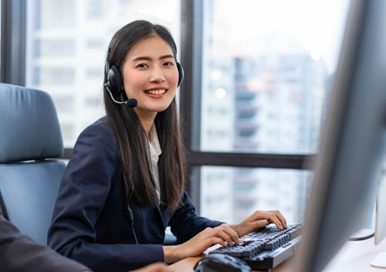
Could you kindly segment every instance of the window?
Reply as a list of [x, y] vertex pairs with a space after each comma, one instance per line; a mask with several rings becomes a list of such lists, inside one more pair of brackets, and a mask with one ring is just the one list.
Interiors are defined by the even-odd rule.
[[[316, 151], [323, 102], [328, 90], [330, 79], [335, 69], [348, 1], [307, 1], [303, 0], [283, 1], [256, 1], [252, 0], [230, 1], [213, 0], [204, 2], [203, 41], [201, 111], [201, 128], [200, 151], [217, 151], [273, 153], [312, 153]], [[225, 139], [221, 133], [217, 134], [212, 131], [227, 131]]]
[[104, 114], [102, 95], [102, 89], [104, 66], [108, 44], [113, 34], [122, 26], [136, 19], [145, 19], [168, 26], [178, 44], [180, 31], [180, 8], [178, 0], [145, 1], [141, 0], [130, 1], [118, 0], [105, 1], [95, 0], [32, 0], [27, 2], [27, 40], [26, 71], [26, 86], [41, 89], [49, 92], [53, 98], [58, 111], [65, 147], [72, 148], [77, 137], [82, 129]]
[[197, 101], [200, 112], [192, 112], [192, 118], [201, 132], [192, 137], [193, 156], [195, 156], [192, 184], [193, 195], [199, 199], [200, 209], [203, 215], [231, 222], [237, 222], [256, 209], [268, 210], [277, 209], [282, 211], [290, 222], [301, 222], [308, 189], [309, 172], [305, 170], [262, 168], [257, 159], [254, 167], [222, 167], [205, 165], [205, 158], [212, 156], [212, 162], [220, 158], [228, 165], [241, 166], [238, 160], [241, 156], [232, 157], [232, 153], [262, 156], [269, 153], [271, 161], [283, 155], [309, 155], [316, 152], [324, 105], [335, 69], [349, 0], [309, 1], [304, 0], [282, 1], [275, 0], [265, 1], [246, 0], [234, 1], [212, 0], [202, 2], [202, 30], [201, 87], [192, 91], [201, 93]]
[[204, 166], [199, 170], [201, 177], [200, 208], [201, 215], [227, 222], [237, 223], [244, 219], [256, 210], [280, 210], [286, 217], [289, 222], [301, 222], [303, 219], [303, 210], [309, 185], [308, 181], [310, 173], [306, 171], [282, 169], [252, 168], [245, 168]]
[[[236, 2], [228, 0], [159, 0], [113, 0], [109, 1], [95, 0], [30, 0], [11, 8], [22, 12], [27, 4], [27, 16], [16, 16], [20, 21], [18, 25], [8, 25], [13, 31], [26, 25], [27, 35], [25, 42], [23, 31], [9, 32], [23, 43], [7, 43], [5, 56], [13, 56], [6, 70], [14, 84], [24, 84], [24, 74], [19, 72], [25, 68], [25, 85], [49, 91], [56, 104], [63, 134], [65, 147], [72, 148], [76, 138], [83, 128], [104, 114], [102, 95], [103, 71], [108, 42], [118, 28], [135, 19], [146, 19], [166, 25], [176, 39], [186, 73], [180, 96], [180, 106], [188, 152], [188, 173], [192, 198], [204, 215], [232, 222], [237, 221], [242, 210], [248, 212], [255, 209], [281, 209], [290, 220], [300, 220], [309, 185], [307, 181], [310, 174], [303, 166], [304, 158], [310, 156], [316, 152], [323, 111], [334, 72], [349, 0], [331, 0], [319, 1], [297, 0], [288, 1], [270, 0], [240, 0]], [[24, 56], [16, 57], [18, 52], [24, 52], [24, 41], [27, 49], [24, 68]], [[228, 207], [220, 214], [214, 214], [219, 207]], [[244, 196], [249, 194], [256, 196], [255, 200]], [[290, 199], [286, 204], [285, 200], [288, 195]]]

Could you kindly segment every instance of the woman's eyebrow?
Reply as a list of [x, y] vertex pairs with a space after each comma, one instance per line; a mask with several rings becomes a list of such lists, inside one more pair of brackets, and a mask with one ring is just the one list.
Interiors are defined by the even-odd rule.
[[[145, 56], [140, 56], [135, 58], [134, 57], [133, 61], [151, 61], [152, 59], [151, 57]], [[162, 60], [163, 59], [173, 58], [174, 60], [174, 56], [170, 54], [166, 55], [164, 55], [158, 58]]]
[[170, 55], [165, 55], [160, 57], [160, 59], [162, 59], [173, 58], [174, 60], [174, 56], [169, 54]]

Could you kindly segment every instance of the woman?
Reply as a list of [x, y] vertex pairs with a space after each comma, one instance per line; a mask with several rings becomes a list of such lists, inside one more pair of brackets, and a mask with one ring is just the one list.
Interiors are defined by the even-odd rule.
[[[126, 271], [158, 261], [171, 263], [190, 256], [197, 256], [213, 244], [225, 245], [239, 243], [239, 237], [269, 223], [274, 223], [280, 228], [286, 227], [286, 221], [279, 212], [256, 212], [240, 224], [230, 225], [197, 216], [191, 200], [183, 190], [185, 185], [183, 154], [176, 108], [175, 94], [183, 75], [182, 68], [176, 61], [176, 45], [170, 33], [164, 27], [144, 21], [134, 21], [120, 29], [113, 37], [110, 43], [106, 62], [104, 99], [107, 116], [100, 119], [83, 131], [77, 140], [71, 160], [66, 169], [59, 193], [48, 238], [50, 246], [65, 255], [83, 263], [96, 271]], [[174, 246], [163, 246], [165, 228], [171, 225], [171, 230], [177, 237], [179, 244]]]

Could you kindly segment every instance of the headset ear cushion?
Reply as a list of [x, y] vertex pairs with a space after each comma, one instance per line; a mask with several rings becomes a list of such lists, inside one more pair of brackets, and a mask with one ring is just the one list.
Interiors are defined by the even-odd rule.
[[178, 62], [175, 64], [177, 65], [177, 69], [179, 74], [178, 83], [178, 85], [179, 87], [182, 82], [184, 78], [184, 71], [182, 65]]
[[120, 72], [118, 68], [114, 65], [112, 66], [111, 66], [107, 74], [107, 83], [109, 87], [111, 92], [113, 92], [114, 96], [117, 97], [118, 97], [121, 91], [122, 86], [122, 82]]

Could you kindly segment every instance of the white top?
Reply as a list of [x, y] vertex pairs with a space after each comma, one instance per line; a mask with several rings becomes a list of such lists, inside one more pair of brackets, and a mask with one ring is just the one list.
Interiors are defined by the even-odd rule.
[[159, 178], [158, 163], [159, 157], [162, 153], [162, 151], [160, 145], [158, 136], [155, 125], [153, 125], [151, 129], [151, 134], [150, 132], [151, 137], [149, 142], [149, 146], [151, 163], [151, 170], [154, 178], [156, 182], [156, 189], [159, 200], [160, 198], [160, 183]]

